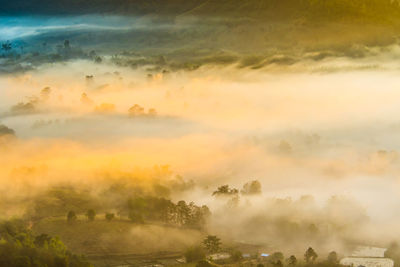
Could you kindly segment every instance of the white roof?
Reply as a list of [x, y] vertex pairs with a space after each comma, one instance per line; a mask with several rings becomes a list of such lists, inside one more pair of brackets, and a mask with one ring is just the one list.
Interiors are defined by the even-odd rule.
[[394, 261], [388, 258], [372, 258], [352, 257], [348, 257], [340, 260], [340, 264], [347, 266], [357, 267], [361, 266], [368, 267], [393, 267], [394, 265]]
[[227, 259], [231, 257], [231, 255], [227, 253], [214, 253], [216, 254], [212, 254], [208, 256], [213, 260], [220, 260]]
[[356, 250], [350, 255], [353, 257], [384, 257], [384, 254], [387, 249], [386, 248], [372, 247], [364, 246], [360, 246], [356, 248]]

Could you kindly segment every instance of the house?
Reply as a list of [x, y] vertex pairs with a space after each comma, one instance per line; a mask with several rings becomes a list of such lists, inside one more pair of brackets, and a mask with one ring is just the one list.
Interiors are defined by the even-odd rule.
[[386, 250], [385, 248], [369, 247], [358, 247], [351, 255], [340, 260], [340, 264], [347, 266], [354, 267], [361, 267], [359, 266], [368, 267], [394, 267], [394, 260], [387, 258], [385, 258], [384, 254]]
[[212, 254], [208, 256], [209, 259], [214, 261], [223, 260], [229, 259], [232, 256], [228, 253], [214, 253], [216, 254]]

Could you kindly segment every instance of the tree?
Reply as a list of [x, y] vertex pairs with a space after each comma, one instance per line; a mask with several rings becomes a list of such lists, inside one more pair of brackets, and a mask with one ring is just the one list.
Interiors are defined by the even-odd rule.
[[280, 260], [279, 260], [273, 264], [273, 266], [278, 267], [283, 267], [282, 261]]
[[105, 219], [110, 222], [111, 221], [113, 220], [115, 216], [114, 213], [106, 213], [105, 215]]
[[7, 126], [0, 124], [0, 136], [4, 136], [7, 135], [11, 136], [15, 136], [15, 131], [12, 129], [7, 127]]
[[76, 213], [75, 212], [71, 210], [71, 211], [68, 212], [67, 217], [67, 221], [70, 223], [75, 222], [77, 219]]
[[89, 209], [86, 214], [86, 217], [87, 215], [89, 221], [94, 221], [96, 214], [96, 213], [93, 209]]
[[48, 246], [48, 245], [50, 242], [51, 241], [51, 237], [49, 235], [45, 234], [41, 234], [41, 235], [35, 237], [35, 238], [34, 242], [35, 246], [39, 247], [43, 247]]
[[[83, 256], [79, 256], [71, 253], [63, 243], [61, 240], [56, 237], [52, 237], [46, 234], [42, 234], [38, 236], [34, 236], [32, 232], [24, 225], [22, 228], [17, 221], [9, 221], [4, 223], [0, 223], [0, 234], [2, 238], [2, 242], [0, 242], [0, 266], [15, 267], [42, 267], [46, 266], [51, 267], [93, 267]], [[11, 225], [14, 229], [8, 229]]]
[[279, 260], [282, 261], [284, 258], [284, 256], [282, 252], [277, 252], [273, 253], [270, 257], [270, 260], [275, 262]]
[[136, 104], [131, 107], [130, 107], [128, 111], [129, 115], [134, 117], [135, 116], [143, 116], [145, 113], [145, 111], [143, 107], [137, 104]]
[[234, 262], [238, 262], [242, 260], [243, 259], [243, 255], [241, 251], [237, 250], [234, 250], [230, 252], [231, 258]]
[[316, 252], [315, 252], [313, 248], [309, 247], [306, 252], [305, 251], [304, 257], [307, 263], [312, 262], [314, 262], [318, 256]]
[[182, 200], [177, 203], [177, 216], [178, 224], [182, 226], [187, 224], [189, 222], [190, 218], [190, 209], [189, 207], [184, 200]]
[[269, 258], [269, 262], [272, 263], [270, 264], [276, 267], [281, 267], [283, 266], [282, 262], [284, 258], [284, 256], [282, 252], [277, 252], [273, 253]]
[[156, 116], [157, 114], [157, 113], [156, 109], [152, 108], [151, 107], [148, 111], [148, 116]]
[[2, 43], [1, 48], [3, 50], [7, 52], [11, 50], [12, 48], [12, 46], [11, 42], [7, 41], [6, 43]]
[[102, 62], [102, 58], [100, 56], [96, 56], [95, 59], [95, 63], [101, 63]]
[[211, 253], [215, 253], [219, 251], [220, 249], [221, 244], [220, 239], [216, 236], [209, 235], [204, 239], [203, 244], [208, 252]]
[[338, 263], [338, 257], [336, 252], [335, 251], [331, 251], [333, 252], [330, 252], [327, 258], [327, 260], [329, 263], [336, 264]]
[[128, 216], [132, 222], [139, 223], [144, 223], [144, 215], [150, 211], [150, 210], [148, 206], [148, 202], [145, 198], [140, 197], [138, 198], [129, 199], [128, 202], [128, 207], [129, 211]]
[[65, 49], [69, 49], [70, 47], [70, 41], [69, 40], [65, 40], [64, 43], [64, 47]]
[[238, 190], [234, 188], [230, 189], [229, 186], [230, 185], [224, 185], [219, 187], [218, 188], [218, 189], [211, 194], [214, 196], [229, 195], [233, 195], [238, 194]]
[[195, 246], [187, 249], [184, 254], [187, 263], [188, 262], [196, 262], [205, 259], [205, 253], [202, 247], [200, 246]]
[[245, 184], [244, 185], [241, 191], [242, 194], [245, 195], [250, 195], [261, 194], [261, 184], [259, 181], [255, 180], [250, 182], [249, 182]]
[[295, 266], [297, 263], [297, 258], [293, 255], [292, 255], [286, 260], [288, 265], [291, 266]]

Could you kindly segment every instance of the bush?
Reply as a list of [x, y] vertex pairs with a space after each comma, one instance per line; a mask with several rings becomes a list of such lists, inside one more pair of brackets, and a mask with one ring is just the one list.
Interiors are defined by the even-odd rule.
[[112, 221], [115, 217], [114, 213], [106, 213], [105, 215], [105, 219], [108, 221]]

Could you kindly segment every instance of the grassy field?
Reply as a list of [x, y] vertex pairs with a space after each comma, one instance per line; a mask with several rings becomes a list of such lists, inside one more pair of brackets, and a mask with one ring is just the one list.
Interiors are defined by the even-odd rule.
[[110, 222], [100, 218], [91, 222], [84, 218], [79, 218], [76, 222], [69, 224], [65, 218], [48, 218], [35, 223], [32, 228], [35, 234], [46, 233], [53, 236], [58, 236], [73, 252], [88, 255], [148, 254], [161, 252], [176, 253], [182, 251], [189, 246], [200, 242], [203, 236], [200, 231], [188, 229], [183, 229], [167, 226], [160, 224], [135, 224], [127, 220], [122, 220], [116, 219]]

